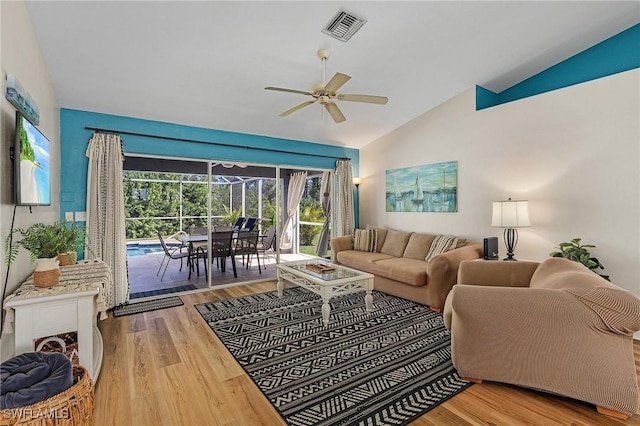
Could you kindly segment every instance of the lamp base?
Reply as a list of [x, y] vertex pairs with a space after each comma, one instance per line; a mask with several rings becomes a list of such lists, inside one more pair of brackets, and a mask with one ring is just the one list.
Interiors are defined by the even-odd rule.
[[506, 228], [504, 231], [504, 238], [507, 251], [507, 257], [502, 260], [507, 261], [518, 261], [514, 257], [514, 250], [518, 240], [518, 234], [516, 229], [512, 228]]

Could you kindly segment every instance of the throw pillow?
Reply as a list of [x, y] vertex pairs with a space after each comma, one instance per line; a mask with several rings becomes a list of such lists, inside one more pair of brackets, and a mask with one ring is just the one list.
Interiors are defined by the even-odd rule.
[[387, 229], [383, 228], [376, 227], [371, 225], [367, 225], [366, 228], [367, 230], [374, 229], [376, 230], [377, 243], [376, 252], [380, 252], [385, 240], [387, 233]]
[[429, 250], [425, 258], [427, 262], [433, 257], [440, 254], [444, 253], [452, 249], [456, 248], [458, 240], [456, 237], [450, 236], [441, 235], [437, 235], [433, 241]]
[[436, 235], [431, 234], [421, 233], [414, 232], [411, 236], [403, 254], [403, 258], [409, 258], [419, 260], [424, 260], [428, 253], [434, 239], [435, 239]]
[[372, 252], [376, 252], [377, 233], [375, 229], [368, 230], [356, 229], [354, 233], [354, 250], [361, 251]]
[[391, 256], [401, 258], [405, 250], [407, 244], [412, 233], [410, 232], [403, 232], [388, 230], [385, 240], [384, 244], [380, 250], [381, 253], [390, 255]]

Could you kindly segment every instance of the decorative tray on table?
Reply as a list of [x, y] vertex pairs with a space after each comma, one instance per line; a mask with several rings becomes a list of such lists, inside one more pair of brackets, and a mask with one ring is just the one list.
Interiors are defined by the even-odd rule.
[[332, 266], [321, 263], [309, 263], [305, 265], [305, 267], [310, 270], [317, 273], [326, 273], [334, 271], [336, 269]]

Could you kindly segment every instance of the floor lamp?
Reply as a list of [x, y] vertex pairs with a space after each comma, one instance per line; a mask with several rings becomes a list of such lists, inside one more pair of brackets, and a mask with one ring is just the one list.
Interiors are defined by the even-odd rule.
[[505, 228], [504, 233], [505, 244], [507, 251], [507, 257], [502, 260], [509, 261], [515, 261], [514, 252], [518, 239], [517, 228], [530, 226], [528, 206], [528, 201], [514, 201], [510, 198], [506, 201], [499, 201], [493, 202], [492, 226], [497, 227]]
[[357, 211], [357, 216], [354, 224], [357, 229], [359, 226], [359, 187], [362, 182], [362, 178], [360, 177], [354, 177], [352, 180], [353, 185], [356, 187], [356, 201], [357, 205], [353, 206], [355, 207], [354, 209], [356, 213]]

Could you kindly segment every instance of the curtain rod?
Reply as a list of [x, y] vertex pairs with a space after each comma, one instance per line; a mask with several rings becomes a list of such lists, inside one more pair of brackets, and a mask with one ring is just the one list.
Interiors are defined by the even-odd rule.
[[102, 133], [106, 133], [128, 135], [162, 139], [174, 141], [190, 142], [192, 143], [205, 144], [211, 146], [229, 147], [234, 148], [243, 148], [249, 150], [257, 150], [269, 152], [289, 154], [304, 156], [328, 158], [340, 160], [351, 160], [351, 158], [345, 157], [339, 157], [326, 155], [316, 154], [302, 153], [290, 151], [266, 148], [245, 146], [204, 141], [182, 138], [178, 138], [166, 136], [162, 136], [139, 133], [96, 128], [90, 127], [83, 127], [87, 130], [90, 130]]

